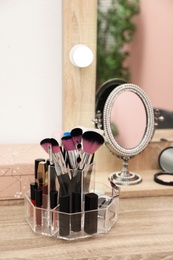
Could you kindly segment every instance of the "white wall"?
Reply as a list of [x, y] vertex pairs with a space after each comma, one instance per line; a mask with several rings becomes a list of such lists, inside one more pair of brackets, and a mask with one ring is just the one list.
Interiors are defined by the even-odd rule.
[[57, 129], [61, 129], [62, 125], [62, 62], [61, 53], [62, 55], [61, 30], [62, 26], [61, 21], [62, 16], [60, 0], [0, 0], [0, 144], [7, 143], [39, 143], [41, 139], [49, 136]]

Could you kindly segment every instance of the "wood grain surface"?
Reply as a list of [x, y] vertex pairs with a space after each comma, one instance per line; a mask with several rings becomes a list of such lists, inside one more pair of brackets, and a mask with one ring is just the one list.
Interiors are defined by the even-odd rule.
[[[97, 20], [97, 0], [63, 0], [63, 130], [68, 131], [77, 125], [82, 125], [88, 127], [94, 126], [91, 119], [94, 119], [95, 113], [95, 93], [96, 71], [96, 42]], [[92, 51], [94, 55], [94, 59], [91, 65], [85, 68], [80, 68], [76, 67], [70, 62], [69, 55], [71, 48], [77, 44], [84, 44], [88, 46]]]
[[173, 254], [173, 196], [163, 196], [159, 197], [154, 197], [134, 198], [120, 199], [119, 219], [112, 229], [105, 235], [77, 241], [65, 241], [35, 234], [29, 227], [24, 218], [24, 208], [22, 200], [19, 205], [3, 206], [0, 207], [0, 229], [1, 233], [0, 240], [0, 259], [5, 259], [9, 260], [16, 259], [28, 260], [43, 259], [56, 259], [67, 260], [71, 259], [96, 260], [106, 260], [110, 259], [121, 260], [173, 260]]

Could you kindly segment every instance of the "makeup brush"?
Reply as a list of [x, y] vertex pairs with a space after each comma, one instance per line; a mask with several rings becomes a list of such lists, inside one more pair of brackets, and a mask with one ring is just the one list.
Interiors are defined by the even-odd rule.
[[82, 160], [80, 164], [80, 168], [83, 169], [88, 162], [89, 160], [90, 155], [94, 154], [104, 142], [104, 139], [102, 135], [97, 132], [93, 131], [87, 131], [82, 134], [83, 151], [83, 155]]
[[78, 145], [76, 144], [81, 144], [82, 137], [83, 131], [81, 128], [73, 128], [71, 131], [71, 136], [73, 141], [75, 145], [76, 146]]
[[71, 132], [71, 136], [76, 148], [78, 154], [77, 157], [80, 158], [82, 157], [82, 143], [81, 145], [82, 140], [82, 136], [83, 132], [82, 128], [78, 127], [76, 127], [72, 129]]
[[[55, 167], [55, 171], [63, 194], [68, 194], [69, 184], [69, 180], [70, 180], [67, 172], [66, 169], [63, 157], [58, 143], [55, 139], [51, 138], [44, 138], [40, 143], [40, 144], [43, 148], [49, 155], [50, 160], [50, 162], [51, 160]], [[50, 173], [48, 177], [49, 179], [50, 182]]]
[[58, 141], [53, 138], [51, 138], [52, 150], [54, 156], [54, 160], [55, 158], [57, 162], [61, 169], [62, 173], [66, 173], [67, 171], [65, 162], [62, 152], [61, 147], [59, 145]]
[[51, 143], [50, 138], [46, 138], [42, 140], [41, 139], [40, 144], [45, 151], [47, 154], [48, 152], [48, 146], [52, 144]]
[[43, 139], [40, 143], [40, 144], [45, 151], [47, 154], [48, 152], [49, 157], [49, 161], [50, 165], [53, 165], [52, 151], [52, 147], [51, 138], [47, 138]]
[[78, 164], [77, 163], [77, 158], [76, 147], [71, 136], [65, 136], [61, 138], [62, 144], [64, 148], [67, 152], [70, 165], [70, 168], [73, 169], [77, 169]]
[[55, 139], [51, 138], [52, 148], [53, 156], [53, 160], [55, 165], [55, 169], [57, 173], [57, 176], [59, 180], [61, 190], [63, 195], [66, 195], [70, 193], [70, 180], [66, 166], [65, 161], [62, 154], [61, 149], [58, 142]]

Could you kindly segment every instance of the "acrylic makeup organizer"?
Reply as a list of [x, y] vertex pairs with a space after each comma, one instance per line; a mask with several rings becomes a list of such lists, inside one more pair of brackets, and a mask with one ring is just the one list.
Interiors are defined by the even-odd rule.
[[[95, 182], [95, 170], [90, 177], [89, 184], [86, 191], [86, 181], [88, 185], [88, 180], [81, 178], [82, 184], [82, 192], [83, 196], [80, 198], [84, 198], [86, 193], [90, 193], [98, 195], [98, 204], [97, 209], [93, 210], [85, 210], [84, 205], [83, 199], [81, 199], [82, 208], [80, 212], [74, 213], [65, 213], [60, 211], [60, 205], [52, 209], [48, 210], [47, 208], [39, 207], [35, 207], [31, 201], [30, 196], [29, 190], [25, 195], [24, 199], [25, 203], [25, 217], [28, 223], [31, 228], [35, 233], [53, 237], [66, 240], [74, 240], [98, 235], [105, 234], [109, 231], [116, 222], [118, 218], [119, 202], [119, 188], [115, 189], [104, 184]], [[84, 176], [83, 172], [81, 176]]]

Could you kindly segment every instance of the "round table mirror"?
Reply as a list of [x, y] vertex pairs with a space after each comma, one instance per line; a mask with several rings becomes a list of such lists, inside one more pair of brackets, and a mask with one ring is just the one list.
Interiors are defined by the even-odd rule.
[[95, 106], [96, 110], [96, 119], [92, 120], [95, 122], [96, 128], [103, 129], [103, 124], [102, 119], [103, 115], [103, 111], [105, 103], [110, 93], [116, 88], [120, 85], [123, 84], [127, 83], [128, 82], [124, 79], [119, 78], [116, 78], [109, 80], [105, 82], [100, 86], [96, 92], [96, 102]]
[[139, 87], [133, 84], [125, 83], [118, 86], [111, 91], [106, 100], [103, 111], [103, 126], [105, 137], [105, 142], [107, 147], [111, 153], [115, 155], [119, 158], [123, 160], [123, 166], [121, 171], [112, 173], [109, 178], [113, 184], [122, 185], [129, 185], [136, 184], [142, 181], [142, 179], [139, 174], [130, 172], [128, 168], [128, 163], [129, 159], [135, 156], [143, 151], [146, 147], [152, 138], [154, 131], [154, 112], [150, 101], [144, 91]]

